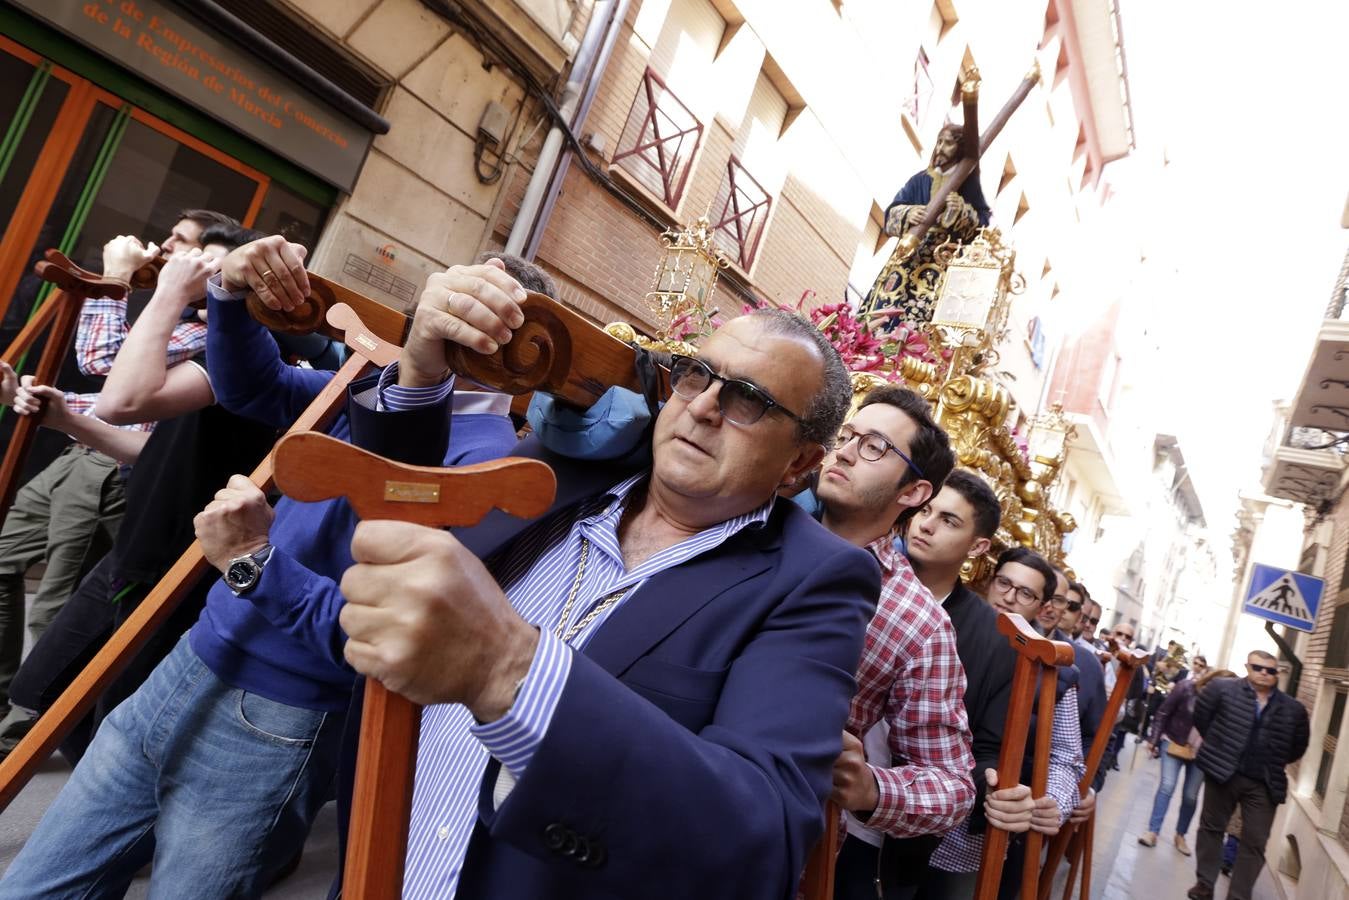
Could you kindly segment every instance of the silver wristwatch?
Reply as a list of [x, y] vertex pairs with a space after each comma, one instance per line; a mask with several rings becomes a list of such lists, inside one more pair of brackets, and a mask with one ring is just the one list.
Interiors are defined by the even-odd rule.
[[253, 588], [261, 577], [263, 570], [275, 549], [270, 543], [255, 553], [234, 558], [229, 561], [224, 574], [224, 579], [226, 583], [237, 596]]

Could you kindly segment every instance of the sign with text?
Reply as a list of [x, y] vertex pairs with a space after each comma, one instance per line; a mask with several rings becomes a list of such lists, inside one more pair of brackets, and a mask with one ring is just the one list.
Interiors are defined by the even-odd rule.
[[1324, 589], [1324, 580], [1297, 572], [1254, 563], [1243, 606], [1244, 612], [1302, 631], [1311, 632], [1314, 628], [1317, 612]]
[[12, 0], [20, 6], [89, 47], [343, 190], [351, 191], [373, 135], [294, 83], [262, 60], [204, 30], [196, 21], [158, 0], [94, 0], [59, 2], [48, 0]]

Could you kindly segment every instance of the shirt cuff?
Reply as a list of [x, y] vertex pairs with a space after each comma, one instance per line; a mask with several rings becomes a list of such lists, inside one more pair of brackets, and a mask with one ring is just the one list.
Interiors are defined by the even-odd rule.
[[564, 642], [541, 628], [538, 645], [533, 660], [512, 706], [503, 717], [493, 722], [471, 726], [470, 731], [484, 746], [516, 779], [520, 778], [546, 735], [553, 716], [559, 704], [571, 666], [571, 652]]
[[881, 832], [889, 832], [905, 823], [906, 815], [905, 799], [908, 791], [915, 779], [915, 774], [910, 766], [887, 767], [868, 765], [878, 786], [878, 805], [864, 821], [867, 826]]
[[428, 387], [405, 387], [397, 384], [399, 364], [396, 360], [381, 372], [378, 381], [378, 411], [386, 411], [399, 412], [431, 406], [442, 403], [453, 393], [455, 381], [453, 374], [446, 382]]
[[209, 277], [207, 281], [207, 290], [209, 298], [219, 301], [235, 301], [244, 299], [247, 295], [247, 291], [230, 292], [223, 287], [223, 273], [217, 272]]

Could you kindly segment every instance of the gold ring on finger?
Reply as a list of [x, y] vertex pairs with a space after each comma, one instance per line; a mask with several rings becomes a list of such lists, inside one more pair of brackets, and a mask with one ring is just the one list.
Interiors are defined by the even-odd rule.
[[261, 277], [265, 283], [269, 277], [274, 278], [278, 277], [269, 269], [265, 270], [261, 273]]

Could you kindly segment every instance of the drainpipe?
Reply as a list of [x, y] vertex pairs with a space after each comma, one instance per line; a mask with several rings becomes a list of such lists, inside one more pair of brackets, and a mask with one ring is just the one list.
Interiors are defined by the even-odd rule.
[[[581, 42], [568, 80], [563, 89], [559, 110], [561, 117], [574, 132], [583, 120], [608, 59], [630, 0], [598, 0]], [[537, 250], [538, 242], [549, 215], [565, 170], [558, 165], [564, 147], [566, 134], [556, 123], [548, 132], [505, 246], [505, 252], [532, 259]]]

